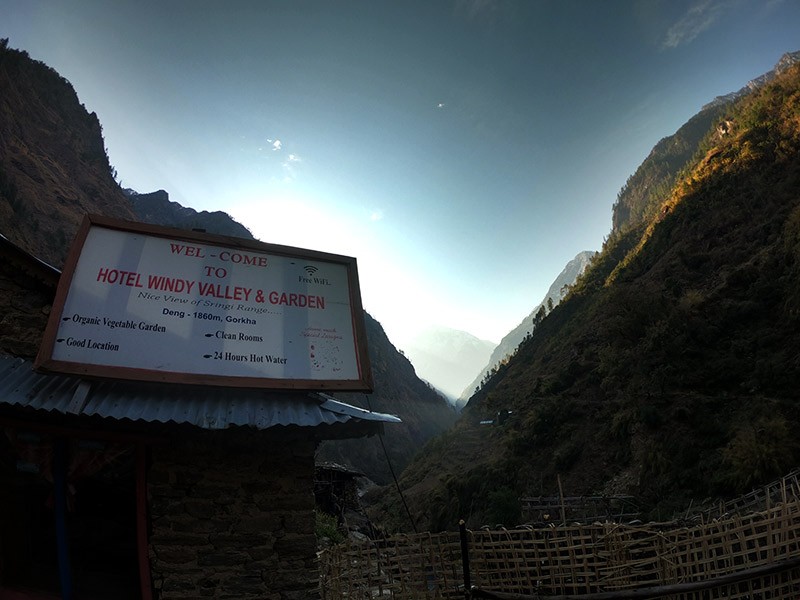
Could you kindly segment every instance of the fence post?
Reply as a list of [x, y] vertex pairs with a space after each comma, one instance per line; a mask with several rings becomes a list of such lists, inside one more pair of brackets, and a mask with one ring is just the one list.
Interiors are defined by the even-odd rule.
[[465, 600], [470, 600], [471, 594], [471, 583], [467, 535], [465, 522], [462, 518], [459, 522], [459, 528], [461, 548], [462, 564], [464, 583], [464, 590]]

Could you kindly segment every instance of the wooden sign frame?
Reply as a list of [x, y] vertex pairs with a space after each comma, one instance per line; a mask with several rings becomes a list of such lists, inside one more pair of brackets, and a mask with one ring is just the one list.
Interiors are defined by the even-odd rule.
[[182, 230], [89, 215], [84, 218], [66, 260], [35, 367], [40, 370], [93, 377], [269, 389], [371, 391], [373, 386], [356, 263], [356, 258], [244, 239]]

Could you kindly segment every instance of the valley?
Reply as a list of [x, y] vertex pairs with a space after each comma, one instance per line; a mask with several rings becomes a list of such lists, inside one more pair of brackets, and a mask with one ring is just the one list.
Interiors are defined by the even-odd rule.
[[[506, 497], [569, 495], [631, 495], [641, 500], [647, 519], [666, 519], [692, 502], [733, 497], [789, 472], [798, 463], [800, 449], [792, 434], [798, 426], [796, 385], [800, 372], [797, 330], [800, 317], [800, 116], [800, 54], [782, 58], [773, 74], [741, 92], [708, 105], [672, 135], [658, 142], [620, 192], [612, 207], [612, 228], [600, 252], [580, 252], [518, 326], [498, 345], [467, 335], [453, 347], [445, 334], [434, 356], [423, 358], [424, 346], [402, 354], [371, 315], [364, 315], [375, 385], [374, 394], [336, 393], [335, 397], [364, 409], [400, 415], [403, 425], [387, 425], [384, 439], [325, 441], [318, 450], [319, 461], [338, 462], [363, 473], [380, 486], [367, 496], [373, 518], [389, 531], [409, 527], [392, 480], [392, 464], [417, 526], [434, 531], [453, 528], [461, 517], [475, 528], [497, 517]], [[224, 213], [200, 213], [170, 202], [167, 191], [142, 194], [122, 189], [113, 177], [96, 116], [81, 109], [72, 86], [44, 64], [31, 60], [24, 52], [4, 47], [0, 61], [5, 81], [17, 82], [0, 100], [0, 211], [4, 237], [39, 259], [61, 267], [81, 217], [88, 213], [240, 236], [250, 232]], [[111, 286], [142, 287], [146, 297], [179, 304], [181, 290], [196, 283], [130, 271], [98, 273]], [[257, 290], [201, 283], [208, 310], [222, 310], [255, 294]], [[325, 295], [289, 295], [263, 290], [267, 305], [326, 309]], [[53, 106], [61, 135], [41, 123], [30, 99]], [[448, 381], [446, 357], [471, 368], [471, 376]], [[269, 353], [258, 359], [278, 363], [287, 359]], [[234, 262], [252, 260], [245, 254], [228, 257]], [[250, 360], [243, 353], [227, 360]], [[176, 248], [190, 257], [194, 249]]]

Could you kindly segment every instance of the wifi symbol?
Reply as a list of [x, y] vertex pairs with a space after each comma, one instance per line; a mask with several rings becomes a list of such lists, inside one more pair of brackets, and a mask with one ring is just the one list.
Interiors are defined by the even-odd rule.
[[312, 265], [308, 265], [304, 267], [304, 269], [307, 273], [309, 276], [313, 276], [318, 270], [318, 268]]

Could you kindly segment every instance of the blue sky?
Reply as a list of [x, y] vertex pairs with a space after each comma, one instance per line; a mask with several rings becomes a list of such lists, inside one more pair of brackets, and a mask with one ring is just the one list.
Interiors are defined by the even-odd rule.
[[563, 266], [581, 250], [598, 250], [610, 230], [611, 208], [619, 190], [659, 139], [672, 133], [715, 96], [731, 92], [773, 67], [783, 53], [800, 50], [800, 3], [793, 0], [507, 1], [482, 0], [368, 1], [77, 1], [0, 0], [0, 37], [56, 69], [71, 82], [88, 110], [98, 113], [111, 160], [124, 186], [143, 192], [166, 189], [172, 200], [199, 210], [226, 210], [262, 240], [357, 257], [364, 305], [400, 348], [417, 329], [433, 325], [452, 327], [497, 342], [539, 302]]

